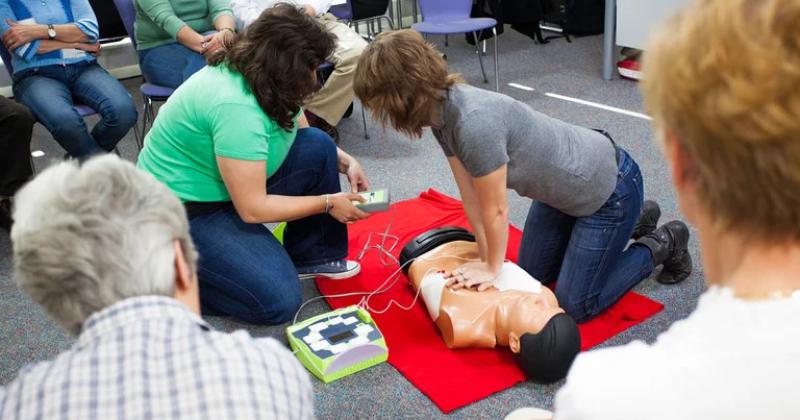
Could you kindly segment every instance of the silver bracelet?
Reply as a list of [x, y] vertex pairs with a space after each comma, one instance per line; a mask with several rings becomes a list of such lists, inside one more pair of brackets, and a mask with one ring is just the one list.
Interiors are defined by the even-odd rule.
[[330, 197], [329, 193], [324, 195], [325, 199], [325, 211], [324, 211], [327, 215], [331, 209], [330, 201]]

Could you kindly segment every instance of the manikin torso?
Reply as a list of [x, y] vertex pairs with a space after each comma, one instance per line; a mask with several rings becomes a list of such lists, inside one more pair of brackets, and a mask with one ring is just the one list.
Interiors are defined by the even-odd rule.
[[518, 338], [524, 333], [539, 333], [552, 316], [562, 312], [553, 293], [515, 264], [506, 262], [496, 282], [496, 287], [482, 292], [472, 289], [451, 290], [445, 286], [444, 272], [449, 272], [469, 261], [480, 261], [476, 242], [454, 241], [442, 245], [418, 257], [409, 268], [408, 275], [415, 289], [421, 289], [420, 293], [447, 346], [453, 348], [509, 346], [510, 333], [514, 332]]

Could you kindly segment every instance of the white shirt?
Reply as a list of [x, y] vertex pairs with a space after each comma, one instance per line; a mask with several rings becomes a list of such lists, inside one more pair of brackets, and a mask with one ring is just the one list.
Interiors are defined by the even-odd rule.
[[800, 419], [800, 292], [791, 297], [757, 301], [737, 299], [730, 290], [713, 287], [700, 297], [696, 310], [685, 320], [677, 322], [652, 345], [637, 341], [624, 346], [593, 351], [578, 356], [569, 374], [565, 385], [555, 397], [555, 420], [591, 419], [601, 420], [650, 419], [771, 419]]
[[90, 316], [73, 347], [52, 360], [24, 368], [15, 380], [0, 390], [0, 419], [11, 419], [310, 419], [314, 417], [312, 389], [307, 372], [285, 347], [272, 338], [252, 338], [245, 330], [230, 334], [214, 331], [200, 318], [172, 298], [148, 296], [126, 299]]
[[286, 3], [298, 6], [309, 5], [314, 8], [318, 16], [327, 13], [333, 0], [232, 0], [231, 5], [237, 24], [240, 29], [248, 26], [259, 17], [264, 10], [272, 7], [279, 3]]

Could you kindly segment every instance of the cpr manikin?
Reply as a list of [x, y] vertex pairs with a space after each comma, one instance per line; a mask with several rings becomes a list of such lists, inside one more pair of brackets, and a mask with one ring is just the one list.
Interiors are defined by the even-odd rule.
[[404, 269], [413, 287], [419, 291], [431, 317], [436, 324], [447, 346], [452, 349], [467, 348], [492, 348], [496, 346], [508, 346], [515, 355], [520, 366], [530, 379], [543, 382], [551, 382], [563, 378], [580, 349], [580, 337], [575, 323], [559, 306], [554, 294], [517, 265], [509, 262], [505, 263], [495, 283], [495, 287], [482, 292], [472, 289], [452, 290], [446, 286], [445, 274], [472, 260], [479, 261], [478, 249], [473, 236], [463, 228], [441, 228], [424, 233], [407, 244], [401, 254], [400, 263], [404, 264], [413, 259]]

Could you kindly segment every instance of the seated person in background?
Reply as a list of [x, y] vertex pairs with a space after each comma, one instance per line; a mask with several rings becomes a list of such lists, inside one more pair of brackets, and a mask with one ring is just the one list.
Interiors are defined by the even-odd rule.
[[447, 346], [452, 349], [465, 348], [493, 348], [497, 345], [510, 347], [523, 371], [531, 379], [543, 382], [553, 382], [563, 378], [580, 349], [580, 336], [575, 321], [560, 308], [553, 293], [511, 261], [505, 263], [493, 287], [482, 292], [469, 288], [452, 289], [444, 275], [468, 261], [480, 261], [480, 256], [474, 236], [463, 228], [440, 228], [421, 234], [405, 246], [400, 257], [400, 263], [415, 289], [419, 290], [431, 317], [438, 327]]
[[[310, 125], [321, 129], [329, 134], [338, 142], [338, 132], [335, 128], [354, 99], [353, 86], [353, 78], [358, 60], [367, 43], [355, 30], [344, 24], [337, 21], [337, 18], [328, 12], [332, 0], [291, 0], [290, 3], [302, 8], [308, 15], [317, 18], [328, 31], [336, 36], [336, 42], [334, 51], [326, 60], [334, 65], [334, 70], [321, 89], [304, 104]], [[281, 0], [232, 0], [231, 5], [238, 24], [242, 27], [246, 27], [256, 19], [262, 11], [277, 4]]]
[[199, 317], [199, 292], [195, 269], [197, 257], [182, 204], [167, 187], [114, 155], [92, 159], [80, 167], [71, 162], [62, 163], [43, 172], [18, 193], [12, 235], [14, 271], [18, 286], [72, 334], [78, 335], [74, 346], [55, 359], [25, 368], [16, 379], [0, 390], [0, 418], [152, 418], [156, 419], [237, 418], [313, 418], [313, 395], [307, 373], [288, 350], [273, 338], [253, 338], [243, 330], [230, 334], [215, 331]]
[[[0, 0], [0, 32], [4, 46], [12, 53], [13, 79], [13, 90], [16, 100], [28, 107], [38, 121], [42, 123], [69, 155], [76, 158], [84, 158], [92, 154], [111, 151], [137, 121], [137, 114], [133, 101], [123, 86], [97, 63], [95, 57], [100, 51], [98, 24], [88, 0], [46, 2], [39, 0]], [[85, 104], [99, 113], [101, 118], [90, 133], [83, 118], [72, 108], [75, 103]]]
[[30, 146], [32, 131], [35, 120], [28, 109], [10, 99], [0, 96], [0, 229], [10, 229], [12, 222], [11, 213], [13, 196], [22, 185], [29, 180], [33, 173], [30, 162]]
[[148, 82], [175, 89], [191, 76], [206, 65], [206, 57], [223, 47], [224, 43], [235, 33], [235, 24], [229, 4], [229, 0], [136, 0], [136, 12], [135, 34], [142, 74]]
[[[139, 167], [154, 175], [182, 198], [189, 213], [191, 233], [200, 253], [201, 298], [204, 310], [234, 316], [249, 323], [274, 324], [288, 321], [301, 304], [301, 290], [298, 278], [327, 277], [341, 279], [359, 274], [360, 264], [344, 259], [347, 255], [347, 224], [368, 215], [351, 204], [361, 196], [341, 191], [339, 172], [347, 175], [353, 192], [369, 187], [360, 163], [337, 147], [327, 133], [307, 126], [300, 104], [317, 89], [315, 70], [333, 50], [333, 38], [318, 22], [289, 5], [279, 5], [266, 11], [234, 42], [212, 59], [211, 63], [175, 91], [154, 122], [138, 160]], [[281, 245], [263, 223], [288, 221]]]
[[697, 0], [655, 33], [644, 53], [644, 97], [671, 170], [682, 213], [697, 229], [709, 289], [702, 295], [693, 314], [674, 325], [651, 345], [639, 341], [620, 347], [591, 351], [578, 356], [555, 402], [555, 419], [799, 419], [800, 411], [797, 387], [800, 371], [800, 159], [800, 7], [797, 0]]

